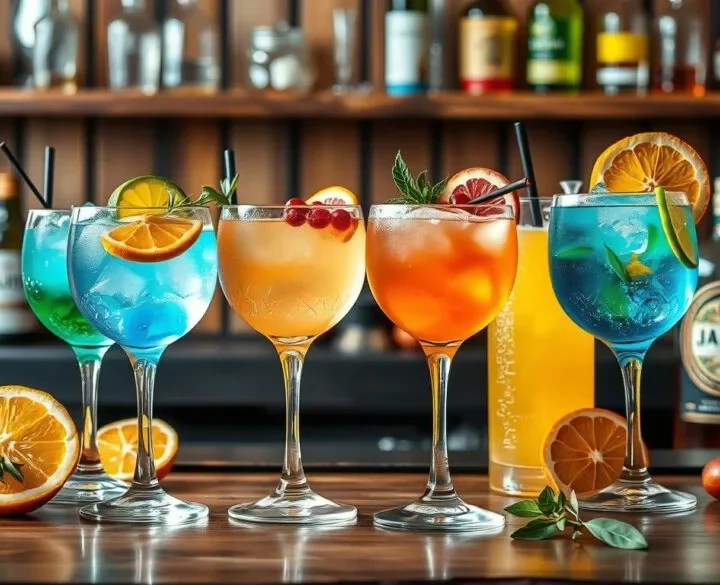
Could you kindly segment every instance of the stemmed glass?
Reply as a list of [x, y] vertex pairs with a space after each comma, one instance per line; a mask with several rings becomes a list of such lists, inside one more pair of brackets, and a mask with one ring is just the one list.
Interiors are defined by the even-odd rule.
[[299, 431], [300, 376], [305, 356], [312, 342], [339, 322], [356, 302], [364, 281], [365, 230], [361, 208], [355, 205], [343, 206], [326, 205], [310, 208], [240, 205], [222, 207], [218, 231], [220, 282], [230, 306], [251, 327], [268, 338], [278, 352], [285, 382], [286, 422], [285, 453], [281, 477], [274, 492], [256, 502], [233, 506], [228, 513], [231, 518], [242, 521], [308, 524], [327, 524], [352, 521], [358, 513], [353, 506], [333, 502], [313, 492], [309, 487], [302, 465]]
[[420, 344], [426, 356], [430, 372], [433, 410], [432, 459], [426, 491], [419, 500], [405, 506], [379, 512], [374, 517], [375, 524], [388, 528], [457, 531], [492, 531], [504, 525], [504, 516], [466, 504], [455, 492], [450, 475], [447, 450], [446, 409], [449, 373], [452, 359], [463, 342], [486, 327], [497, 315], [510, 295], [515, 279], [517, 263], [517, 231], [511, 206], [473, 206], [425, 205], [421, 206], [390, 204], [373, 206], [370, 211], [366, 260], [368, 280], [373, 294], [384, 313], [401, 329], [413, 336]]
[[71, 212], [67, 210], [29, 210], [22, 248], [22, 274], [24, 291], [29, 304], [35, 315], [49, 331], [67, 343], [76, 355], [80, 369], [82, 384], [82, 403], [81, 456], [75, 471], [52, 502], [58, 504], [82, 504], [101, 501], [118, 496], [125, 492], [128, 486], [105, 473], [99, 455], [97, 443], [97, 406], [98, 384], [102, 359], [114, 342], [100, 332], [80, 313], [71, 294], [67, 271], [67, 248]]
[[698, 270], [684, 265], [675, 254], [664, 231], [662, 218], [669, 220], [687, 250], [692, 250], [697, 265], [697, 242], [693, 214], [684, 193], [666, 193], [667, 207], [661, 210], [655, 195], [631, 194], [611, 194], [558, 195], [554, 197], [550, 223], [549, 248], [551, 277], [555, 294], [562, 308], [576, 324], [602, 341], [613, 351], [621, 368], [624, 385], [628, 427], [625, 460], [620, 478], [612, 485], [596, 494], [581, 499], [580, 506], [589, 510], [620, 511], [680, 512], [696, 507], [696, 496], [665, 488], [653, 481], [648, 472], [643, 452], [640, 419], [640, 383], [642, 363], [651, 344], [677, 324], [688, 308], [697, 285]]
[[[81, 516], [90, 520], [151, 524], [179, 524], [198, 520], [208, 516], [208, 508], [201, 504], [184, 502], [167, 494], [158, 483], [153, 458], [152, 431], [152, 406], [155, 374], [158, 362], [166, 347], [189, 332], [203, 316], [212, 300], [217, 278], [217, 261], [216, 242], [209, 209], [196, 207], [170, 211], [166, 208], [144, 208], [81, 207], [73, 209], [68, 250], [68, 271], [72, 293], [81, 312], [100, 332], [120, 345], [128, 355], [136, 379], [138, 406], [138, 452], [134, 479], [127, 493], [113, 500], [84, 507], [80, 511]], [[154, 233], [162, 240], [168, 240], [168, 234], [181, 230], [188, 234], [185, 248], [177, 248], [158, 257], [129, 257], [121, 241], [127, 235], [125, 242], [138, 243]], [[130, 230], [135, 230], [137, 235], [128, 236]]]

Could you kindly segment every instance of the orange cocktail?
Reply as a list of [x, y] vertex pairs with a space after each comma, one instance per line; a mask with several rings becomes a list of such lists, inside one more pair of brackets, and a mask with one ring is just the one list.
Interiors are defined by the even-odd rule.
[[447, 453], [445, 415], [448, 378], [451, 360], [462, 342], [488, 325], [501, 309], [511, 293], [517, 266], [517, 233], [512, 207], [503, 205], [491, 206], [411, 205], [391, 204], [372, 207], [368, 224], [366, 261], [369, 284], [378, 304], [392, 321], [419, 341], [428, 359], [433, 397], [433, 435], [432, 464], [426, 492], [418, 501], [403, 507], [384, 511], [375, 515], [374, 522], [383, 527], [426, 530], [491, 531], [504, 526], [503, 517], [467, 504], [455, 493], [450, 476]]

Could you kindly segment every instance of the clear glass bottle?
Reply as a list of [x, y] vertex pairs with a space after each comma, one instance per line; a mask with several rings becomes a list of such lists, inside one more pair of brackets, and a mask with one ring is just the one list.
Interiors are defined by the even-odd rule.
[[41, 89], [57, 88], [69, 93], [75, 92], [77, 88], [79, 31], [80, 23], [70, 11], [68, 0], [51, 0], [46, 14], [35, 23], [35, 44], [33, 52], [33, 83], [36, 88]]
[[387, 94], [397, 96], [410, 95], [424, 92], [427, 88], [428, 34], [428, 0], [388, 0], [385, 16], [385, 85]]
[[158, 90], [161, 59], [161, 37], [159, 27], [152, 15], [147, 11], [145, 0], [122, 0], [122, 13], [108, 24], [108, 72], [109, 86], [113, 90], [136, 89], [148, 94], [154, 93]]
[[176, 0], [170, 17], [163, 24], [163, 56], [162, 79], [163, 87], [170, 89], [193, 89], [207, 91], [214, 91], [218, 89], [220, 82], [219, 46], [220, 38], [217, 24], [205, 15], [198, 4], [198, 0]]
[[667, 93], [691, 93], [699, 96], [705, 93], [707, 73], [707, 44], [703, 11], [695, 0], [664, 0], [655, 15], [654, 31], [655, 43], [653, 54], [654, 69], [653, 87]]
[[642, 93], [646, 91], [649, 83], [649, 53], [648, 20], [642, 0], [608, 0], [601, 6], [596, 40], [597, 46], [597, 84], [608, 94], [616, 94], [622, 92], [631, 92]]

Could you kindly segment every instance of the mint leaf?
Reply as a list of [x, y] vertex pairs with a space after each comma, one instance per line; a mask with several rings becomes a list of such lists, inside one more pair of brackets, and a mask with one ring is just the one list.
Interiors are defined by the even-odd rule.
[[403, 197], [390, 199], [392, 203], [398, 202], [406, 204], [435, 204], [447, 185], [447, 178], [435, 185], [430, 184], [427, 179], [427, 171], [421, 172], [416, 179], [413, 178], [399, 150], [395, 158], [392, 171], [393, 181]]
[[401, 155], [400, 150], [396, 155], [392, 171], [393, 181], [400, 192], [406, 197], [412, 201], [417, 201], [419, 194], [418, 187]]
[[577, 260], [586, 258], [594, 252], [594, 248], [586, 245], [575, 245], [564, 248], [555, 254], [555, 258], [566, 260]]
[[511, 534], [511, 538], [522, 540], [542, 540], [550, 537], [559, 532], [557, 521], [553, 519], [538, 519], [540, 518], [532, 520]]
[[518, 517], [538, 517], [544, 515], [538, 506], [537, 502], [533, 500], [523, 500], [506, 507], [504, 510], [511, 515]]
[[565, 508], [567, 501], [566, 497], [564, 492], [560, 491], [556, 504], [554, 511], [555, 514], [559, 514], [563, 512]]
[[601, 287], [599, 294], [599, 299], [602, 306], [606, 312], [616, 318], [620, 318], [624, 319], [628, 317], [630, 306], [630, 302], [627, 295], [620, 284], [615, 281], [605, 281]]
[[644, 550], [648, 548], [648, 544], [643, 534], [633, 526], [624, 522], [618, 520], [607, 518], [595, 518], [585, 522], [585, 526], [592, 535], [599, 540], [613, 547], [622, 549], [633, 550]]
[[574, 490], [571, 491], [568, 502], [568, 506], [570, 510], [577, 518], [579, 514], [579, 505], [578, 501], [577, 496]]
[[17, 481], [21, 483], [25, 480], [21, 469], [23, 467], [22, 464], [14, 463], [9, 459], [5, 457], [3, 465], [5, 470]]
[[608, 262], [615, 273], [623, 282], [629, 282], [630, 280], [629, 276], [626, 270], [624, 265], [620, 259], [614, 251], [606, 244], [604, 244], [606, 251], [607, 258]]
[[537, 501], [539, 509], [546, 515], [552, 515], [555, 511], [557, 503], [557, 498], [555, 493], [551, 487], [547, 486], [543, 490], [540, 494]]
[[654, 224], [649, 224], [647, 231], [648, 235], [645, 250], [642, 252], [647, 253], [652, 253], [657, 244], [659, 240], [659, 231], [658, 227]]
[[448, 176], [432, 187], [431, 193], [430, 195], [432, 203], [436, 203], [442, 194], [445, 190], [447, 186], [449, 180]]

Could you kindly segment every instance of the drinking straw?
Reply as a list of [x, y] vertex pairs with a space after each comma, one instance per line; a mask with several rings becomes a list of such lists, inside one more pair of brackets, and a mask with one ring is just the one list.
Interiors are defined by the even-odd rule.
[[514, 126], [524, 175], [528, 182], [527, 188], [531, 203], [531, 211], [532, 223], [534, 227], [542, 227], [542, 219], [541, 210], [538, 198], [537, 188], [528, 140], [524, 124], [521, 122], [516, 122]]
[[508, 184], [476, 198], [468, 202], [468, 204], [479, 204], [488, 202], [496, 198], [520, 189], [527, 188], [529, 187], [529, 181], [526, 177]]
[[46, 210], [50, 208], [48, 203], [29, 177], [12, 153], [4, 141], [0, 143], [0, 149], [6, 156], [12, 165], [16, 170], [30, 190]]
[[54, 177], [54, 171], [55, 149], [50, 146], [46, 146], [45, 149], [44, 184], [44, 198], [47, 209], [52, 209]]
[[[225, 178], [228, 184], [233, 180], [236, 174], [236, 168], [234, 151], [230, 149], [224, 149], [224, 166]], [[237, 204], [237, 194], [235, 189], [230, 195], [230, 204]]]

